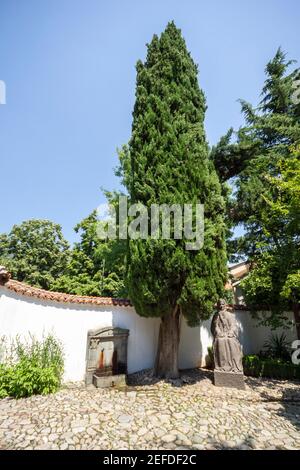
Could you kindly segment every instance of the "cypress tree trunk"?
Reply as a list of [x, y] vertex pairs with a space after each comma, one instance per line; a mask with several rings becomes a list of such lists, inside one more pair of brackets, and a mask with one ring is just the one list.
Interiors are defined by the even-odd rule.
[[180, 310], [177, 305], [174, 310], [168, 315], [163, 316], [161, 319], [156, 360], [154, 370], [155, 377], [168, 378], [175, 378], [179, 377], [178, 362], [178, 355], [180, 336]]

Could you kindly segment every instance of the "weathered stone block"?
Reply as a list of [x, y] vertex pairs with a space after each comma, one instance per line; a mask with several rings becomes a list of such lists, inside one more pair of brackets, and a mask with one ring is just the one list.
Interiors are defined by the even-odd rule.
[[125, 386], [126, 384], [126, 375], [124, 374], [113, 375], [105, 376], [99, 376], [95, 374], [93, 376], [93, 385], [98, 388], [104, 388], [118, 386]]
[[243, 390], [245, 389], [244, 376], [242, 373], [225, 372], [216, 370], [214, 372], [214, 385], [220, 387], [228, 387], [235, 388]]

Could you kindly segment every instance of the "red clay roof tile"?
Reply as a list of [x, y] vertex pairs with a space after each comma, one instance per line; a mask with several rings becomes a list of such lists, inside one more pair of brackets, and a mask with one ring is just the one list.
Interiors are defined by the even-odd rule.
[[87, 305], [103, 305], [107, 306], [111, 305], [120, 306], [131, 306], [131, 302], [128, 299], [105, 297], [81, 296], [49, 291], [27, 285], [27, 284], [10, 279], [9, 281], [4, 284], [5, 288], [9, 289], [9, 290], [24, 296], [37, 298], [43, 300], [47, 300], [59, 302], [64, 303], [69, 303]]

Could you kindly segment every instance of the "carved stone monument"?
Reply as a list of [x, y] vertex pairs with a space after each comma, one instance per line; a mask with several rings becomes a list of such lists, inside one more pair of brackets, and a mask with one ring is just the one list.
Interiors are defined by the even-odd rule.
[[85, 384], [87, 385], [93, 384], [97, 387], [107, 387], [126, 384], [127, 364], [127, 346], [129, 330], [119, 328], [107, 327], [88, 331], [86, 362], [87, 362]]
[[242, 351], [238, 336], [238, 329], [235, 317], [230, 311], [224, 300], [220, 300], [218, 304], [218, 312], [214, 315], [211, 326], [211, 330], [213, 335], [214, 367], [214, 382], [215, 386], [232, 387], [240, 389], [245, 389], [242, 360]]

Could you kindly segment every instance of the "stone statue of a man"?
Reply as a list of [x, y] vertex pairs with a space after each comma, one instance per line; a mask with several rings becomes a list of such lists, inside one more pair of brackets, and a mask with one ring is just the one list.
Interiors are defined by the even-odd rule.
[[213, 335], [213, 345], [215, 370], [214, 371], [215, 385], [224, 386], [230, 386], [240, 388], [244, 388], [242, 357], [242, 351], [238, 336], [238, 328], [235, 317], [230, 311], [224, 300], [223, 299], [218, 302], [218, 312], [214, 315], [211, 326], [211, 330]]

